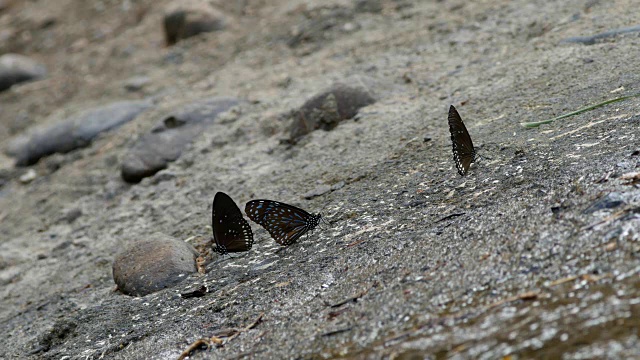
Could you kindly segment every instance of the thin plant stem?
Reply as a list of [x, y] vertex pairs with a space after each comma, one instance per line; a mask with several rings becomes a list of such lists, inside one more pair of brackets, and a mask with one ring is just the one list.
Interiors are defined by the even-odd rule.
[[631, 98], [640, 96], [640, 93], [634, 94], [612, 99], [593, 105], [588, 106], [569, 113], [564, 114], [547, 120], [537, 122], [533, 122], [521, 123], [522, 126], [526, 128], [535, 128], [539, 126], [544, 124], [548, 124], [554, 121], [572, 116], [594, 109], [608, 104], [625, 100]]

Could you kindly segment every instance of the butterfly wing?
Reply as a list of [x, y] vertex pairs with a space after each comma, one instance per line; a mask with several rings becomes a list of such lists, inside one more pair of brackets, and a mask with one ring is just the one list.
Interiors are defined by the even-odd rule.
[[214, 197], [212, 213], [212, 223], [214, 239], [216, 245], [214, 251], [223, 254], [230, 252], [240, 252], [250, 250], [253, 244], [253, 236], [250, 225], [244, 218], [240, 210], [232, 199], [226, 194], [222, 192], [218, 192]]
[[449, 110], [448, 119], [449, 128], [451, 135], [453, 156], [459, 175], [464, 176], [467, 172], [471, 164], [471, 163], [475, 161], [475, 150], [470, 136], [459, 114], [453, 105], [451, 105]]
[[253, 200], [246, 203], [245, 212], [249, 218], [266, 229], [275, 241], [284, 246], [290, 245], [303, 235], [317, 226], [321, 216], [311, 214], [304, 210], [288, 204], [270, 200]]

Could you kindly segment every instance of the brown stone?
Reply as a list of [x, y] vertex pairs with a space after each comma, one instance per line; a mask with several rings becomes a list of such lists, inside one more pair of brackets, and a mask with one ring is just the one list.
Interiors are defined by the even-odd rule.
[[193, 1], [183, 1], [172, 4], [166, 9], [164, 19], [164, 25], [165, 37], [167, 45], [172, 45], [179, 41], [196, 35], [201, 33], [217, 31], [221, 30], [225, 28], [226, 21], [222, 13], [211, 6], [208, 2], [192, 0]]
[[196, 258], [200, 255], [190, 244], [161, 233], [154, 233], [147, 239], [140, 240], [127, 244], [124, 248], [115, 258], [113, 265], [113, 279], [123, 293], [134, 296], [143, 296], [167, 288], [173, 287], [188, 277], [189, 274], [197, 273]]
[[315, 130], [320, 129], [327, 131], [331, 130], [337, 126], [339, 122], [354, 117], [360, 108], [373, 103], [376, 101], [370, 86], [359, 78], [355, 78], [342, 82], [338, 82], [306, 101], [299, 110], [294, 111], [293, 118], [290, 128], [289, 143], [295, 143], [303, 136]]

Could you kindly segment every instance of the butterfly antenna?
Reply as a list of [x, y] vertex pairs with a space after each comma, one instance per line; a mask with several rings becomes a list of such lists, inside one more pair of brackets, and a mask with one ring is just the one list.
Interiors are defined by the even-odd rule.
[[331, 223], [329, 222], [323, 217], [322, 219], [321, 217], [321, 221], [328, 226], [331, 227]]
[[[331, 225], [326, 219], [324, 216], [321, 216], [320, 221], [321, 219], [321, 223], [323, 223], [329, 226], [330, 227]], [[321, 210], [322, 211], [318, 214], [321, 215], [323, 215], [322, 214], [329, 204], [330, 203], [326, 203]]]

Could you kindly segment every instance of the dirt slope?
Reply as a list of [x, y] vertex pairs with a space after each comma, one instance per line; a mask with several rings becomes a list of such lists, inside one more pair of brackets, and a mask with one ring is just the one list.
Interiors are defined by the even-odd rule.
[[[0, 44], [2, 52], [18, 52], [44, 63], [50, 71], [47, 79], [18, 86], [0, 94], [0, 140], [3, 146], [31, 127], [68, 116], [87, 107], [115, 101], [153, 97], [158, 106], [117, 130], [101, 135], [90, 147], [46, 158], [30, 168], [14, 168], [10, 157], [0, 156], [0, 332], [0, 358], [176, 358], [192, 342], [225, 328], [246, 326], [264, 312], [263, 321], [219, 348], [196, 352], [192, 358], [422, 358], [498, 358], [511, 354], [525, 358], [640, 358], [640, 189], [619, 177], [639, 170], [640, 97], [620, 102], [529, 131], [519, 123], [541, 120], [618, 96], [640, 92], [638, 32], [604, 38], [591, 45], [562, 40], [638, 25], [634, 1], [391, 1], [213, 1], [214, 6], [228, 18], [227, 28], [165, 47], [161, 24], [165, 1], [109, 1], [51, 0], [44, 2], [12, 1], [0, 15], [0, 24], [14, 34]], [[256, 244], [250, 253], [224, 262], [209, 262], [206, 276], [188, 278], [181, 286], [137, 299], [114, 292], [110, 263], [123, 244], [159, 231], [206, 249], [210, 235], [211, 201], [216, 191], [228, 192], [240, 205], [253, 198], [275, 198], [325, 215], [330, 223], [282, 252], [263, 229], [254, 226]], [[231, 96], [248, 100], [208, 128], [170, 168], [134, 186], [120, 179], [120, 163], [126, 151], [164, 115], [181, 104], [206, 96]], [[330, 132], [314, 131], [293, 147], [281, 143], [290, 120], [281, 116], [337, 80], [363, 75], [377, 80], [380, 99]], [[446, 117], [450, 103], [457, 107], [482, 158], [463, 179], [455, 171]], [[135, 76], [148, 76], [150, 82], [137, 92], [126, 91], [124, 83]], [[178, 294], [202, 285], [210, 289], [205, 297], [183, 300]], [[338, 184], [336, 190], [306, 201], [302, 195], [322, 186]], [[36, 179], [24, 185], [18, 178], [30, 169], [36, 170]], [[63, 215], [78, 208], [82, 216], [69, 223]]]

